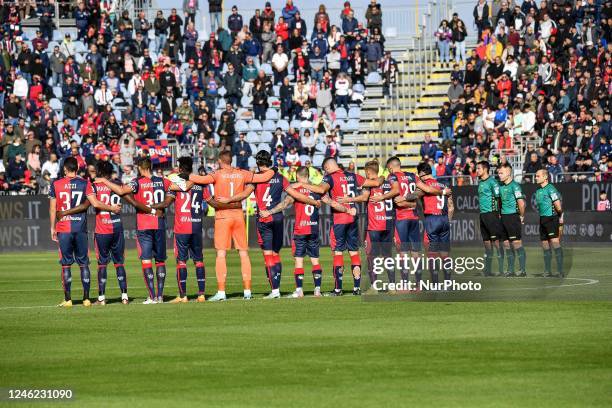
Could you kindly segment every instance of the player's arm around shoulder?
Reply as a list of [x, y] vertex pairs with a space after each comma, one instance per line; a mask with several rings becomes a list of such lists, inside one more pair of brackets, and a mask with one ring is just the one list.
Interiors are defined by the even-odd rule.
[[259, 212], [260, 218], [267, 218], [272, 215], [283, 211], [294, 203], [295, 199], [290, 195], [288, 194], [282, 201], [273, 208], [269, 210], [263, 210]]
[[226, 204], [239, 203], [246, 199], [254, 192], [255, 188], [254, 184], [247, 184], [243, 191], [229, 198], [223, 197], [216, 199], [217, 202], [221, 204]]
[[309, 183], [302, 183], [298, 182], [291, 185], [292, 188], [296, 189], [300, 187], [302, 187], [310, 191], [310, 192], [322, 195], [326, 194], [330, 189], [331, 185], [325, 181], [325, 178], [324, 181], [317, 185]]
[[299, 192], [291, 186], [290, 186], [285, 189], [285, 190], [288, 196], [292, 198], [292, 200], [298, 201], [303, 203], [305, 204], [312, 205], [318, 207], [320, 207], [320, 201], [314, 199], [307, 196], [306, 195]]

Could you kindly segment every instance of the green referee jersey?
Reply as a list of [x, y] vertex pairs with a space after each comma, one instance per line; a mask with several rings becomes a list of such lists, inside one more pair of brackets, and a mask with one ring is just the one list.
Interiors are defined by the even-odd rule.
[[479, 201], [480, 213], [487, 213], [497, 211], [499, 211], [499, 207], [498, 200], [500, 196], [500, 187], [497, 181], [494, 177], [490, 176], [484, 180], [480, 180], [478, 186], [478, 193]]
[[557, 214], [554, 208], [554, 202], [560, 200], [561, 197], [557, 189], [549, 182], [546, 186], [538, 188], [536, 192], [536, 202], [539, 214], [539, 215], [543, 217], [557, 215]]
[[519, 212], [518, 203], [518, 199], [526, 199], [519, 184], [513, 181], [508, 184], [501, 183], [500, 187], [501, 207], [501, 214], [515, 214]]

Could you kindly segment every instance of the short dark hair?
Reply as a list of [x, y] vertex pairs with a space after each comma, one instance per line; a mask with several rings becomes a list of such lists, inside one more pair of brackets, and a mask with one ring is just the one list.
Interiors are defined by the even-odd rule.
[[399, 166], [401, 166], [401, 161], [398, 156], [393, 156], [387, 160], [386, 165], [387, 166], [388, 166], [393, 163]]
[[98, 177], [107, 178], [111, 178], [113, 171], [113, 167], [111, 163], [110, 162], [101, 160], [97, 162], [96, 167], [95, 165], [96, 174]]
[[490, 165], [488, 161], [484, 160], [477, 162], [477, 165], [479, 165], [483, 168], [487, 170], [488, 173], [490, 170]]
[[417, 168], [417, 172], [418, 174], [431, 175], [432, 173], [431, 167], [428, 163], [424, 162], [422, 162], [418, 164]]
[[264, 150], [260, 150], [256, 155], [255, 157], [257, 166], [260, 166], [271, 167], [273, 163], [271, 155], [268, 151]]
[[76, 172], [78, 169], [78, 163], [76, 158], [74, 157], [70, 157], [66, 158], [63, 164], [63, 166], [66, 172]]
[[[498, 169], [502, 168], [506, 168], [512, 170], [512, 166], [508, 163], [503, 163], [498, 166]], [[535, 154], [534, 152], [533, 154]]]
[[193, 168], [193, 158], [188, 156], [183, 156], [178, 159], [178, 165], [179, 169], [182, 173], [186, 173], [190, 174], [192, 172]]
[[232, 158], [232, 154], [230, 151], [226, 150], [225, 150], [220, 153], [219, 154], [219, 160], [226, 164], [231, 164]]
[[324, 159], [321, 165], [322, 168], [325, 168], [326, 164], [330, 161], [335, 161], [335, 158], [331, 157], [328, 157]]

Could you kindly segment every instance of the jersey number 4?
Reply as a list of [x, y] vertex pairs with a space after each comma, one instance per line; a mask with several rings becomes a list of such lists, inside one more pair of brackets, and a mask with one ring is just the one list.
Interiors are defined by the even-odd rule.
[[[189, 198], [190, 193], [181, 192], [181, 199], [184, 200], [179, 212], [186, 213], [192, 213], [190, 209], [195, 209], [196, 214], [200, 212], [201, 206], [197, 194], [193, 194]], [[191, 203], [191, 208], [189, 208], [189, 203]]]

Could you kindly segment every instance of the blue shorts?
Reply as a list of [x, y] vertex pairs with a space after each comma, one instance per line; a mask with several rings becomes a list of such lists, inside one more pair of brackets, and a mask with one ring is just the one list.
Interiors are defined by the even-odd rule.
[[125, 240], [124, 239], [123, 230], [121, 229], [109, 234], [94, 234], [94, 244], [97, 257], [97, 261], [99, 265], [106, 265], [110, 262], [111, 258], [114, 264], [123, 264], [124, 262]]
[[166, 250], [166, 243], [165, 230], [138, 230], [136, 235], [138, 251], [140, 260], [150, 260], [154, 259], [158, 262], [162, 262], [167, 259]]
[[390, 256], [392, 252], [391, 251], [391, 246], [393, 242], [393, 230], [376, 231], [372, 231], [368, 230], [366, 232], [365, 247], [367, 256], [376, 257], [386, 255]]
[[174, 253], [177, 261], [186, 261], [190, 258], [194, 261], [201, 262], [203, 259], [203, 252], [202, 233], [194, 233], [190, 234], [174, 234]]
[[429, 243], [429, 251], [434, 252], [450, 252], [450, 223], [447, 215], [425, 215], [425, 228]]
[[293, 256], [301, 258], [308, 256], [311, 258], [319, 258], [319, 253], [320, 243], [318, 234], [309, 234], [307, 235], [294, 235], [293, 242]]
[[77, 265], [89, 265], [88, 248], [88, 236], [86, 232], [79, 232], [75, 233], [57, 233], [58, 242], [59, 246], [60, 264], [64, 266], [68, 266], [74, 264], [76, 260]]
[[396, 220], [395, 225], [395, 242], [399, 252], [403, 252], [414, 251], [414, 252], [421, 251], [421, 237], [419, 219], [414, 220]]
[[358, 221], [356, 220], [349, 224], [333, 224], [330, 233], [330, 246], [333, 251], [359, 251], [359, 242]]
[[283, 217], [270, 222], [264, 223], [257, 221], [256, 224], [258, 236], [258, 242], [262, 250], [270, 250], [276, 253], [279, 253], [283, 245]]

